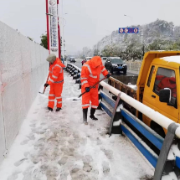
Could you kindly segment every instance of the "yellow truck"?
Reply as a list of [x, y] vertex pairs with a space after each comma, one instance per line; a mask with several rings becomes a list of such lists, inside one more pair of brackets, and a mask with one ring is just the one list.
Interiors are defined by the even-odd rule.
[[[117, 80], [112, 77], [110, 78], [108, 83], [119, 90], [124, 92], [151, 108], [166, 116], [171, 119], [177, 123], [180, 123], [180, 64], [180, 51], [150, 51], [145, 54], [138, 77], [137, 81], [136, 86], [129, 86]], [[160, 135], [165, 138], [166, 129], [164, 129], [152, 120], [142, 114], [130, 106], [125, 103], [125, 107], [134, 114], [145, 123], [149, 126]]]

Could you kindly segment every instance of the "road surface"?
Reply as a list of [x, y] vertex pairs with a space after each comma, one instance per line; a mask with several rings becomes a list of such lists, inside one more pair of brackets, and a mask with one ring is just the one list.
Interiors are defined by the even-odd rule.
[[[136, 84], [137, 76], [138, 78], [138, 73], [136, 72], [129, 72], [129, 70], [125, 76], [123, 73], [118, 73], [114, 72], [114, 74], [112, 76], [117, 79], [121, 81], [126, 84], [130, 83], [132, 84]], [[73, 64], [80, 68], [82, 67], [81, 61], [83, 60], [81, 59], [76, 59], [76, 63], [71, 63]], [[103, 77], [102, 75], [101, 78]]]

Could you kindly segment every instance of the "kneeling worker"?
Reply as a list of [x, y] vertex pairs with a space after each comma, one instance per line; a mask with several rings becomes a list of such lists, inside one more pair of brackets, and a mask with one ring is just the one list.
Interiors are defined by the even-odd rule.
[[110, 75], [103, 65], [101, 58], [102, 57], [96, 56], [94, 57], [83, 65], [81, 72], [81, 89], [82, 93], [86, 91], [87, 93], [82, 96], [82, 102], [83, 114], [83, 118], [84, 124], [88, 125], [87, 120], [88, 107], [90, 106], [90, 101], [91, 103], [91, 107], [90, 118], [93, 120], [98, 120], [94, 115], [97, 108], [99, 104], [99, 101], [98, 96], [99, 98], [98, 91], [98, 86], [97, 84], [94, 88], [90, 89], [90, 86], [92, 86], [100, 80], [100, 75], [101, 73], [108, 78], [110, 77]]
[[50, 64], [49, 71], [49, 78], [48, 82], [43, 86], [48, 87], [46, 86], [50, 85], [49, 99], [48, 106], [48, 110], [53, 111], [55, 100], [56, 97], [57, 103], [56, 107], [57, 107], [56, 111], [60, 111], [62, 107], [62, 101], [61, 92], [62, 94], [64, 80], [63, 69], [65, 66], [58, 57], [57, 59], [55, 54], [50, 54], [47, 59], [47, 60]]

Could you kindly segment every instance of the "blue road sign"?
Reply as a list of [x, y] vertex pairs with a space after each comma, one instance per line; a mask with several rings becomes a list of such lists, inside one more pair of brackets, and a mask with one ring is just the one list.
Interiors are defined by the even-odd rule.
[[135, 34], [139, 33], [139, 28], [135, 28], [137, 27], [133, 28], [119, 28], [119, 32], [120, 34], [129, 33], [135, 33]]

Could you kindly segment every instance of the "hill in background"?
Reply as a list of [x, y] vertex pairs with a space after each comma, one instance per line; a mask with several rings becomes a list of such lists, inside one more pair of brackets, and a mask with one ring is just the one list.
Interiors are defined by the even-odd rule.
[[143, 55], [143, 51], [144, 52], [151, 50], [180, 50], [180, 26], [176, 26], [171, 22], [167, 22], [159, 19], [154, 22], [145, 25], [131, 26], [129, 27], [138, 27], [140, 31], [138, 34], [119, 34], [118, 30], [111, 33], [111, 35], [107, 36], [106, 36], [95, 45], [94, 46], [92, 50], [88, 48], [83, 48], [83, 50], [82, 55], [86, 56], [90, 56], [94, 55], [101, 54], [106, 57], [111, 56], [119, 56], [126, 60], [133, 59], [142, 59]]

